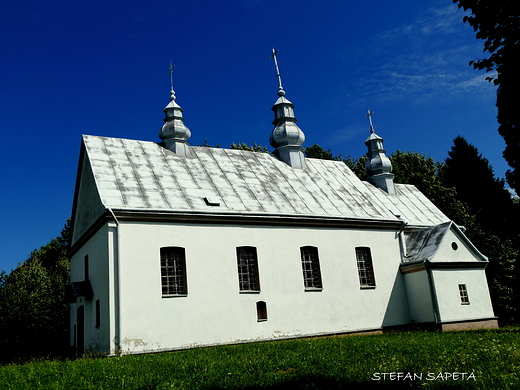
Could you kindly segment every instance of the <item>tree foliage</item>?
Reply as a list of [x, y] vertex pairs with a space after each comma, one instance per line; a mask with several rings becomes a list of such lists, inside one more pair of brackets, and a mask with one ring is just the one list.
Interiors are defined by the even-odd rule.
[[367, 180], [367, 175], [365, 171], [365, 166], [367, 159], [366, 155], [359, 158], [355, 158], [349, 155], [345, 158], [340, 154], [336, 156], [333, 155], [330, 149], [324, 150], [319, 144], [315, 144], [305, 149], [305, 153], [306, 157], [327, 160], [342, 161], [362, 180]]
[[475, 243], [488, 258], [489, 262], [486, 270], [486, 274], [492, 302], [495, 314], [498, 316], [501, 324], [507, 324], [518, 323], [520, 320], [520, 308], [518, 280], [518, 273], [515, 266], [515, 260], [518, 256], [518, 252], [515, 248], [512, 240], [506, 237], [502, 237], [495, 235], [485, 235]]
[[0, 276], [0, 362], [6, 362], [38, 357], [53, 357], [62, 356], [67, 352], [68, 336], [69, 311], [66, 296], [66, 289], [69, 284], [69, 261], [66, 255], [69, 236], [69, 223], [68, 221], [60, 235], [41, 248], [33, 251], [27, 260], [20, 264], [9, 274], [2, 272]]
[[366, 155], [356, 158], [349, 155], [342, 160], [354, 173], [359, 179], [364, 181], [368, 180], [368, 175], [365, 169], [365, 166], [367, 162], [368, 158]]
[[326, 160], [341, 160], [341, 155], [336, 157], [334, 157], [330, 149], [326, 150], [323, 149], [320, 145], [316, 144], [312, 145], [312, 146], [305, 148], [305, 153], [306, 157], [311, 158]]
[[472, 11], [470, 15], [464, 16], [463, 21], [468, 23], [476, 33], [476, 38], [485, 40], [483, 51], [490, 55], [486, 58], [469, 61], [473, 68], [488, 71], [496, 71], [496, 75], [486, 78], [498, 86], [497, 99], [499, 133], [504, 138], [506, 145], [503, 155], [512, 169], [507, 171], [506, 176], [510, 186], [520, 193], [520, 113], [517, 94], [520, 89], [520, 30], [520, 2], [516, 0], [452, 0], [458, 7]]
[[260, 145], [258, 145], [255, 141], [252, 147], [245, 143], [241, 143], [237, 144], [233, 143], [230, 145], [230, 149], [241, 150], [256, 152], [265, 153], [269, 153], [269, 151], [267, 147]]
[[[269, 151], [267, 147], [257, 144], [256, 142], [251, 146], [246, 143], [242, 142], [237, 144], [233, 143], [230, 145], [229, 149], [240, 150], [256, 152], [263, 153], [269, 153]], [[212, 145], [209, 143], [207, 139], [206, 139], [203, 144], [197, 145], [199, 146], [211, 148], [221, 148], [221, 144]]]
[[208, 139], [205, 139], [204, 143], [202, 144], [197, 145], [200, 147], [217, 148], [221, 148], [221, 146], [220, 144], [212, 145], [209, 143]]
[[504, 68], [508, 68], [510, 60], [517, 60], [514, 55], [518, 54], [518, 46], [520, 39], [520, 3], [515, 0], [452, 0], [460, 8], [471, 11], [471, 15], [464, 16], [463, 21], [471, 26], [476, 34], [476, 38], [485, 40], [483, 51], [489, 53], [489, 57], [484, 59], [479, 59], [469, 62], [476, 69], [484, 69], [488, 72], [494, 70], [498, 73], [496, 78], [491, 78], [496, 85], [501, 85]]

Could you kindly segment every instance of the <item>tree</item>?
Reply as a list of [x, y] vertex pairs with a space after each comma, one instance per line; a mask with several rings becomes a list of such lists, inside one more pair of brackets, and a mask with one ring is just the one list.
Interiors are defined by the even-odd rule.
[[68, 220], [60, 235], [41, 248], [33, 251], [27, 260], [20, 264], [10, 274], [0, 273], [0, 361], [6, 362], [38, 357], [55, 357], [62, 356], [67, 352], [68, 338], [69, 309], [66, 297], [66, 290], [69, 283], [69, 261], [66, 256], [69, 238], [70, 224]]
[[312, 146], [305, 148], [305, 153], [306, 157], [311, 158], [327, 160], [339, 160], [342, 158], [337, 157], [333, 157], [332, 153], [330, 149], [326, 150], [323, 149], [320, 145], [316, 144], [312, 145]]
[[468, 143], [464, 137], [457, 136], [445, 162], [440, 172], [443, 183], [448, 187], [456, 188], [459, 199], [466, 203], [479, 224], [485, 233], [506, 236], [516, 230], [516, 223], [512, 217], [514, 215], [512, 198], [505, 186], [504, 180], [496, 178], [493, 169], [486, 158], [481, 155], [476, 147]]
[[476, 33], [476, 39], [485, 39], [483, 52], [489, 52], [489, 57], [470, 61], [475, 69], [490, 71], [497, 71], [496, 76], [486, 78], [498, 86], [497, 99], [499, 134], [504, 138], [506, 145], [503, 155], [512, 169], [506, 172], [506, 177], [510, 186], [520, 193], [520, 113], [518, 105], [517, 93], [520, 89], [520, 43], [520, 2], [516, 0], [453, 0], [459, 7], [465, 10], [471, 10], [471, 15], [464, 16], [463, 21], [468, 23]]
[[6, 279], [1, 291], [0, 322], [1, 335], [2, 339], [0, 345], [2, 361], [30, 356], [45, 356], [50, 347], [48, 343], [56, 337], [49, 336], [53, 327], [52, 318], [54, 302], [52, 282], [45, 268], [37, 261], [28, 260], [16, 268]]

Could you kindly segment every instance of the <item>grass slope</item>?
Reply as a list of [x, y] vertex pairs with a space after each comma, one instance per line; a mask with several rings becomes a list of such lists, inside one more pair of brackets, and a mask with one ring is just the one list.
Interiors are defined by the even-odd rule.
[[[407, 332], [370, 336], [340, 336], [286, 340], [195, 349], [166, 353], [104, 358], [85, 358], [69, 361], [46, 361], [0, 367], [0, 388], [5, 389], [186, 389], [344, 389], [418, 388], [437, 389], [451, 388], [464, 389], [520, 389], [520, 337], [519, 328], [498, 330], [454, 332]], [[456, 372], [468, 374], [461, 374], [455, 379]]]

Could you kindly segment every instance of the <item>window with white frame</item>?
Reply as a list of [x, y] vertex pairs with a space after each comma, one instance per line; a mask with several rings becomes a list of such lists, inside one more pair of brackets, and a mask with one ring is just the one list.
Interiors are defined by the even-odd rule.
[[187, 286], [186, 272], [185, 249], [181, 247], [164, 247], [160, 249], [161, 270], [162, 292], [162, 296], [172, 296], [185, 295], [188, 293]]
[[236, 247], [239, 284], [240, 291], [260, 291], [259, 275], [258, 268], [258, 263], [256, 247], [243, 246], [243, 247]]
[[376, 286], [373, 266], [370, 248], [366, 247], [356, 247], [356, 253], [357, 263], [359, 278], [361, 287], [374, 287]]
[[304, 284], [305, 289], [322, 289], [322, 282], [319, 263], [318, 250], [316, 247], [310, 246], [300, 247], [301, 254], [301, 258], [303, 274]]
[[468, 304], [470, 303], [466, 286], [466, 284], [459, 284], [459, 295], [460, 293], [461, 304]]

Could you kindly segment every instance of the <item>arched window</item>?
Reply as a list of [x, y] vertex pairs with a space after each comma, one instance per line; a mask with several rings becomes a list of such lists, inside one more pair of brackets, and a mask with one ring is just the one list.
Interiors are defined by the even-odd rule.
[[322, 283], [321, 276], [318, 253], [318, 248], [311, 246], [300, 247], [304, 283], [304, 287], [309, 290], [316, 289], [322, 289]]
[[243, 246], [245, 247], [236, 247], [239, 284], [240, 291], [260, 291], [258, 264], [256, 247]]
[[267, 321], [267, 311], [266, 302], [262, 301], [258, 301], [257, 303], [256, 301], [257, 313], [257, 321]]
[[185, 249], [181, 247], [164, 247], [160, 249], [161, 270], [162, 290], [162, 296], [168, 296], [185, 295], [188, 293], [187, 284], [186, 272]]
[[373, 266], [370, 248], [366, 247], [356, 247], [356, 253], [357, 263], [359, 278], [361, 287], [374, 287], [376, 286]]

